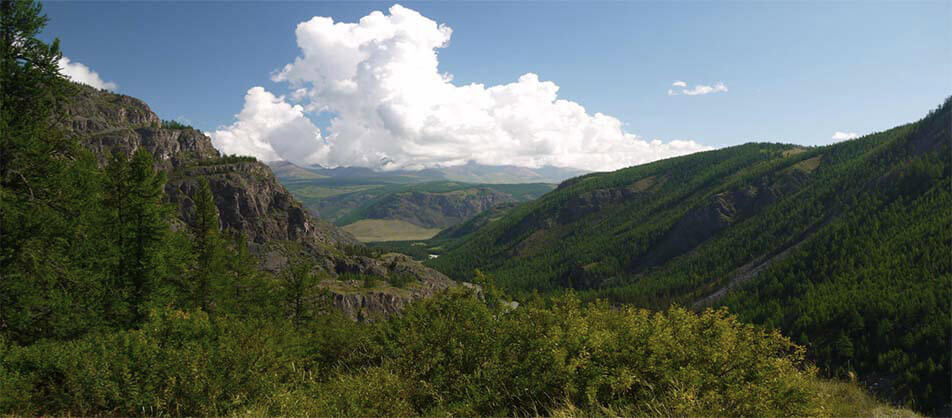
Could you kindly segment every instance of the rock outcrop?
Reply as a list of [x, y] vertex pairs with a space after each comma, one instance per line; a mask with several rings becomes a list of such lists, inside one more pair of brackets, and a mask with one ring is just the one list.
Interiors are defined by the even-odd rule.
[[64, 127], [104, 163], [114, 148], [130, 154], [143, 147], [155, 157], [157, 169], [167, 174], [166, 197], [177, 208], [179, 221], [188, 224], [195, 218], [193, 197], [198, 193], [200, 178], [208, 181], [214, 195], [223, 229], [243, 232], [266, 270], [279, 271], [287, 261], [281, 254], [284, 243], [298, 243], [306, 256], [314, 260], [316, 268], [334, 277], [342, 273], [365, 274], [387, 277], [393, 274], [411, 275], [428, 290], [397, 293], [394, 300], [368, 295], [381, 300], [374, 303], [361, 302], [368, 312], [393, 313], [405, 304], [457, 284], [445, 276], [410, 259], [393, 256], [380, 259], [347, 255], [346, 247], [361, 245], [353, 236], [329, 223], [313, 218], [303, 207], [278, 181], [268, 166], [249, 157], [222, 156], [212, 145], [210, 138], [198, 130], [178, 124], [164, 122], [141, 100], [77, 84], [78, 93], [66, 108]]
[[418, 279], [401, 287], [397, 287], [378, 282], [373, 288], [364, 288], [364, 284], [356, 280], [325, 280], [321, 286], [328, 291], [331, 304], [353, 320], [373, 320], [389, 316], [400, 311], [411, 303], [448, 290], [468, 288], [480, 291], [476, 285], [456, 282], [431, 269], [424, 267], [404, 254], [389, 253], [375, 259], [361, 257], [359, 261], [368, 270], [375, 271], [383, 277], [387, 275], [408, 275]]
[[166, 196], [179, 209], [179, 217], [188, 224], [194, 216], [192, 197], [198, 190], [199, 179], [207, 178], [215, 196], [223, 228], [243, 232], [248, 239], [259, 247], [268, 242], [283, 240], [299, 242], [316, 249], [321, 247], [358, 244], [351, 236], [327, 223], [316, 222], [277, 180], [266, 165], [251, 158], [235, 157], [223, 157], [213, 146], [210, 139], [198, 130], [180, 125], [166, 126], [142, 100], [99, 90], [86, 86], [79, 86], [79, 93], [67, 107], [68, 128], [104, 162], [112, 150], [117, 148], [130, 154], [141, 148], [147, 149], [155, 158], [157, 168], [167, 174]]

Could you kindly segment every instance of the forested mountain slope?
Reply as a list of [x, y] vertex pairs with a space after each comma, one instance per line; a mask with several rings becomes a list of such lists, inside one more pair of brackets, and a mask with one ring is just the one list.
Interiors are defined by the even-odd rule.
[[591, 174], [566, 181], [554, 191], [533, 202], [518, 207], [429, 263], [454, 277], [464, 279], [477, 267], [513, 291], [577, 289], [587, 296], [650, 307], [726, 305], [745, 319], [779, 329], [806, 345], [818, 365], [833, 373], [855, 370], [865, 379], [877, 381], [898, 399], [928, 410], [949, 403], [949, 364], [952, 204], [950, 165], [950, 104], [949, 100], [921, 121], [834, 145], [809, 148], [777, 144], [749, 144], [665, 160], [608, 173]]

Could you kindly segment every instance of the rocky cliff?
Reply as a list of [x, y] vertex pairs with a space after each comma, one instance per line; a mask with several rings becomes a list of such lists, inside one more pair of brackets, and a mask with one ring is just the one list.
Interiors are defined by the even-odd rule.
[[[192, 198], [197, 193], [200, 178], [208, 181], [214, 194], [223, 229], [243, 232], [266, 270], [279, 271], [286, 261], [279, 253], [283, 243], [298, 243], [306, 254], [315, 260], [318, 268], [333, 277], [342, 273], [369, 274], [386, 277], [392, 274], [409, 274], [422, 283], [443, 283], [442, 288], [457, 285], [440, 273], [420, 265], [408, 266], [406, 262], [349, 255], [344, 250], [350, 246], [361, 245], [350, 234], [325, 221], [314, 219], [278, 181], [268, 166], [249, 157], [222, 156], [212, 145], [210, 138], [193, 128], [173, 123], [164, 123], [142, 100], [78, 85], [78, 93], [66, 108], [65, 128], [104, 162], [115, 147], [130, 154], [141, 148], [147, 149], [156, 158], [156, 168], [167, 174], [166, 195], [178, 210], [178, 219], [188, 225], [194, 218], [194, 203]], [[392, 312], [399, 304], [364, 304], [367, 311]], [[408, 301], [427, 296], [433, 291], [411, 290], [399, 294]]]
[[191, 196], [197, 191], [199, 178], [207, 179], [215, 195], [223, 228], [243, 231], [250, 241], [258, 246], [278, 240], [296, 241], [315, 248], [357, 243], [351, 236], [329, 224], [313, 220], [297, 201], [278, 182], [267, 166], [251, 158], [222, 157], [212, 145], [210, 139], [198, 130], [179, 125], [165, 126], [144, 102], [132, 97], [101, 91], [82, 85], [78, 94], [67, 108], [68, 127], [81, 141], [104, 161], [112, 149], [116, 147], [131, 154], [140, 148], [145, 148], [155, 156], [157, 168], [167, 173], [166, 195], [178, 209], [180, 217], [187, 224], [194, 216]]

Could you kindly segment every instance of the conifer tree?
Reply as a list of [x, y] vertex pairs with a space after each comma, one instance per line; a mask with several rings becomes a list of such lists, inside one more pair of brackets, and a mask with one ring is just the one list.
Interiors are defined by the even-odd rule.
[[164, 173], [155, 171], [153, 155], [141, 147], [134, 155], [130, 165], [130, 199], [128, 208], [130, 235], [133, 239], [129, 244], [130, 273], [129, 280], [132, 289], [131, 302], [137, 311], [137, 321], [145, 318], [142, 306], [161, 278], [159, 261], [166, 245], [169, 228], [168, 220], [171, 216], [171, 210], [164, 202], [164, 189], [165, 178]]
[[59, 129], [55, 117], [72, 88], [59, 73], [58, 61], [61, 57], [57, 39], [48, 45], [37, 38], [47, 21], [40, 4], [30, 1], [2, 0], [0, 4], [0, 332], [23, 343], [38, 338], [76, 335], [98, 322], [100, 278], [95, 260], [89, 257], [94, 240], [77, 239], [96, 235], [86, 223], [91, 217], [83, 210], [95, 208], [97, 176], [89, 155]]
[[267, 282], [259, 273], [255, 257], [249, 250], [247, 240], [243, 232], [239, 230], [230, 234], [231, 246], [225, 248], [225, 263], [226, 273], [215, 287], [214, 293], [219, 312], [223, 312], [245, 316], [261, 312], [262, 305], [273, 305], [268, 302]]
[[292, 245], [284, 251], [289, 263], [281, 273], [284, 300], [288, 315], [296, 325], [310, 316], [309, 301], [314, 295], [315, 288], [318, 282], [318, 278], [314, 271], [314, 264], [308, 259], [300, 254], [299, 247]]
[[143, 319], [145, 311], [144, 303], [148, 300], [152, 291], [162, 279], [161, 257], [170, 243], [168, 234], [171, 211], [164, 202], [164, 174], [154, 170], [154, 158], [147, 150], [139, 148], [130, 162], [121, 149], [114, 149], [106, 170], [106, 190], [104, 204], [111, 214], [108, 229], [112, 240], [113, 278], [110, 288], [114, 294], [106, 304], [112, 320], [130, 325]]
[[129, 319], [129, 312], [131, 311], [129, 289], [124, 281], [130, 277], [132, 260], [128, 258], [129, 236], [129, 211], [127, 206], [130, 199], [130, 168], [128, 158], [124, 151], [115, 147], [111, 152], [109, 160], [105, 168], [103, 205], [107, 212], [105, 226], [110, 243], [108, 255], [112, 269], [107, 288], [109, 293], [105, 301], [106, 316], [115, 322], [122, 322]]
[[195, 220], [192, 227], [194, 253], [197, 258], [193, 273], [194, 301], [197, 306], [204, 310], [209, 311], [212, 306], [212, 295], [213, 287], [222, 280], [225, 273], [223, 245], [220, 229], [220, 222], [218, 212], [210, 186], [207, 180], [203, 178], [199, 182], [199, 189], [193, 199], [195, 204]]

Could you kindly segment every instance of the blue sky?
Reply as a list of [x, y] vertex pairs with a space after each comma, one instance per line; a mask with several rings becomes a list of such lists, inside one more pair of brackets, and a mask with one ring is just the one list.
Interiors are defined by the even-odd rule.
[[[707, 146], [720, 147], [752, 141], [776, 141], [813, 145], [830, 143], [833, 132], [869, 133], [918, 119], [952, 92], [952, 1], [916, 3], [882, 2], [711, 3], [577, 2], [486, 3], [405, 2], [401, 4], [453, 29], [450, 42], [438, 50], [439, 72], [453, 75], [453, 84], [481, 83], [487, 86], [512, 83], [528, 71], [559, 86], [558, 97], [583, 105], [587, 114], [604, 113], [622, 121], [625, 130], [647, 140], [692, 140]], [[260, 86], [278, 96], [290, 93], [289, 83], [271, 81], [270, 75], [300, 55], [294, 26], [315, 16], [330, 16], [337, 22], [355, 22], [375, 9], [385, 11], [394, 3], [280, 3], [138, 3], [47, 2], [43, 6], [50, 19], [44, 36], [61, 38], [64, 55], [93, 69], [105, 80], [117, 83], [119, 92], [145, 99], [163, 119], [183, 118], [207, 132], [234, 123], [250, 87]], [[729, 91], [694, 96], [666, 94], [676, 80], [684, 80], [690, 87], [722, 82]], [[306, 116], [322, 129], [330, 116], [310, 113]]]

